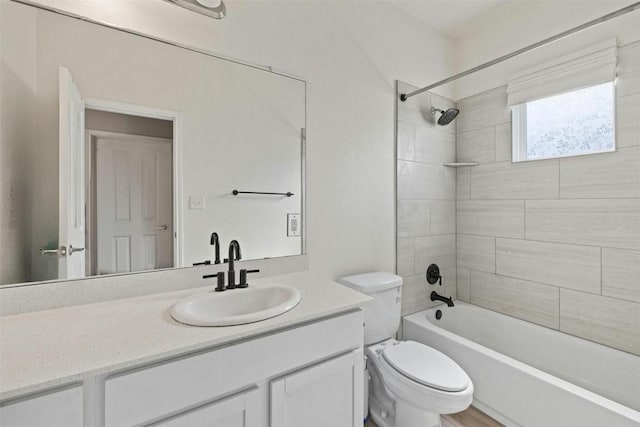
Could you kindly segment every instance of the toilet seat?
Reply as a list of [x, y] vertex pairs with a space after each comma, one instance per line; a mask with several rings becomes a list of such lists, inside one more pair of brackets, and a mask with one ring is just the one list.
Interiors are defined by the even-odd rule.
[[458, 392], [466, 389], [470, 383], [468, 375], [451, 359], [435, 349], [413, 341], [404, 341], [383, 350], [382, 355], [388, 364], [401, 374], [425, 386], [447, 392]]

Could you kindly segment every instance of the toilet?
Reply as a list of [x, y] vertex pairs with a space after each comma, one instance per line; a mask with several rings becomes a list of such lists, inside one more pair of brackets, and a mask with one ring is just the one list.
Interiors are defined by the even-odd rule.
[[471, 380], [464, 370], [446, 355], [426, 345], [412, 341], [398, 341], [394, 339], [401, 320], [401, 298], [402, 278], [394, 274], [382, 272], [375, 272], [339, 278], [339, 283], [373, 297], [374, 301], [363, 308], [365, 322], [364, 333], [365, 354], [371, 381], [368, 400], [370, 415], [379, 427], [440, 427], [440, 415], [459, 412], [467, 408], [472, 403], [474, 387]]

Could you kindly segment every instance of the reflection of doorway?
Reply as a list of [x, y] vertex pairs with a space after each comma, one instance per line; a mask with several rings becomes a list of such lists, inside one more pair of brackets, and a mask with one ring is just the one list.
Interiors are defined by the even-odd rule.
[[88, 216], [87, 239], [87, 275], [95, 275], [139, 271], [173, 267], [174, 263], [173, 160], [173, 122], [124, 114], [86, 109], [87, 175], [87, 212]]

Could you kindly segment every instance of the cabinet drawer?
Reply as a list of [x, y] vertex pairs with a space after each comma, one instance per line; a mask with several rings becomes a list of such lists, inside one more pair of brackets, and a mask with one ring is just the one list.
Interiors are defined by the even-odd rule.
[[116, 427], [153, 422], [237, 390], [250, 387], [265, 379], [274, 377], [284, 372], [361, 347], [363, 336], [363, 319], [360, 310], [299, 327], [158, 365], [108, 378], [105, 384], [105, 427]]
[[83, 393], [81, 385], [74, 387], [7, 403], [0, 406], [0, 426], [5, 427], [83, 427]]

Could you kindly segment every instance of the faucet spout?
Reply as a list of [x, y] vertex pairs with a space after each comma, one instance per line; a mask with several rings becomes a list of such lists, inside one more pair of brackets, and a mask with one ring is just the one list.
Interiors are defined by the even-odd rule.
[[227, 288], [232, 289], [236, 287], [235, 280], [235, 276], [234, 261], [241, 260], [241, 251], [239, 243], [237, 240], [232, 240], [229, 245], [228, 259], [229, 263], [228, 279], [228, 283]]
[[454, 305], [452, 298], [448, 298], [440, 295], [435, 291], [432, 291], [430, 295], [430, 300], [433, 301], [441, 301], [446, 303], [448, 307], [453, 307]]
[[214, 232], [211, 234], [210, 241], [210, 245], [214, 246], [215, 252], [215, 258], [214, 263], [216, 264], [220, 264], [220, 253], [219, 242], [219, 238], [218, 233]]

